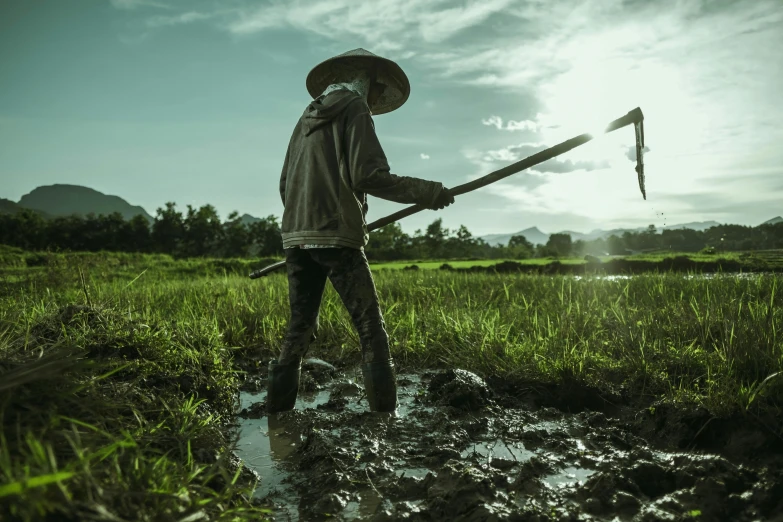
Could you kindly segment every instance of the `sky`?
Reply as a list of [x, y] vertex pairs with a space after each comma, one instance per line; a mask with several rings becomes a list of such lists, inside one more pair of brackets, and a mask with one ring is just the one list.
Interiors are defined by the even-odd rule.
[[[639, 106], [645, 115], [647, 201], [643, 200], [636, 180], [632, 126], [604, 135], [547, 163], [458, 198], [455, 204], [441, 211], [424, 211], [400, 222], [409, 234], [440, 217], [449, 229], [464, 225], [475, 235], [516, 232], [535, 225], [546, 233], [708, 221], [755, 225], [783, 213], [783, 56], [783, 3], [779, 0], [457, 0], [47, 0], [3, 0], [0, 4], [0, 196], [15, 201], [38, 186], [59, 183], [84, 185], [142, 206], [151, 214], [171, 200], [181, 208], [213, 204], [223, 218], [234, 210], [256, 216], [283, 214], [277, 187], [286, 148], [296, 122], [311, 99], [304, 86], [308, 71], [326, 58], [360, 47], [398, 62], [411, 81], [411, 96], [399, 110], [373, 118], [393, 173], [459, 185], [584, 132], [593, 132]], [[368, 221], [401, 209], [399, 204], [371, 198]]]

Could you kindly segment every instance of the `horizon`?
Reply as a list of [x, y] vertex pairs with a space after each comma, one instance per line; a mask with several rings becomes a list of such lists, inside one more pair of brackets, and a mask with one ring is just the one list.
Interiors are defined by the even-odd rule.
[[[273, 2], [220, 1], [82, 0], [65, 3], [48, 0], [40, 10], [22, 1], [4, 2], [0, 9], [0, 57], [7, 79], [0, 97], [0, 196], [16, 202], [39, 185], [80, 184], [144, 208], [150, 215], [171, 200], [181, 208], [213, 204], [223, 219], [234, 210], [257, 217], [283, 214], [276, 187], [290, 133], [310, 98], [303, 85], [307, 72], [324, 59], [358, 47], [397, 61], [411, 80], [411, 97], [399, 111], [373, 118], [393, 173], [441, 181], [447, 186], [461, 184], [621, 116], [637, 106], [645, 113], [647, 201], [641, 199], [629, 150], [635, 145], [632, 127], [620, 129], [542, 165], [461, 197], [442, 212], [423, 212], [399, 222], [408, 234], [440, 217], [450, 230], [464, 225], [476, 236], [513, 233], [531, 228], [580, 232], [709, 221], [754, 226], [780, 215], [783, 198], [783, 129], [776, 87], [783, 78], [783, 66], [775, 50], [783, 47], [783, 5], [772, 0], [721, 4], [702, 2], [586, 2], [582, 3], [503, 0], [456, 2], [378, 0], [348, 9], [348, 0]], [[371, 197], [368, 222], [394, 212], [402, 206]]]
[[[620, 226], [609, 228], [595, 228], [588, 230], [565, 229], [549, 230], [542, 230], [540, 226], [534, 224], [521, 229], [484, 233], [479, 236], [484, 237], [505, 236], [516, 233], [523, 233], [528, 231], [535, 230], [546, 235], [557, 233], [576, 233], [582, 235], [588, 235], [598, 232], [607, 232], [615, 230], [639, 230], [645, 228], [651, 224], [640, 226]], [[702, 225], [708, 223], [715, 223], [720, 226], [725, 225], [741, 225], [737, 223], [719, 222], [712, 220], [706, 220], [683, 223], [673, 223], [667, 227], [672, 228], [683, 228], [687, 225]], [[131, 207], [140, 207], [148, 215], [154, 219], [157, 213], [157, 209], [152, 212], [140, 205], [135, 205], [116, 194], [105, 194], [98, 192], [104, 196], [111, 197], [118, 197]], [[762, 225], [774, 220], [783, 219], [783, 216], [774, 216], [756, 224], [744, 225], [754, 227]], [[242, 218], [247, 217], [258, 219], [264, 218], [269, 215], [254, 215], [247, 213], [238, 213], [238, 217]], [[33, 190], [58, 186], [80, 187], [95, 191], [90, 187], [60, 184], [37, 187]], [[181, 206], [174, 202], [178, 211], [184, 214], [187, 210], [187, 206]], [[221, 220], [226, 220], [231, 212], [224, 214], [218, 213]], [[414, 231], [403, 228], [403, 232], [413, 236]], [[656, 226], [656, 230], [661, 231], [665, 229], [667, 225]], [[480, 237], [471, 230], [474, 237]], [[456, 228], [451, 228], [452, 232], [456, 232]], [[5, 199], [0, 196], [0, 200]], [[274, 216], [279, 219], [279, 215]]]

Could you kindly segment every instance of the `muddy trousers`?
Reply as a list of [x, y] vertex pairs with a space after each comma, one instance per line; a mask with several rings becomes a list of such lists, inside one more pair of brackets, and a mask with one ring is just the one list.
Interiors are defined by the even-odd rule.
[[389, 341], [369, 265], [363, 251], [350, 248], [313, 248], [309, 249], [291, 248], [285, 250], [291, 316], [278, 364], [298, 364], [308, 351], [310, 342], [316, 333], [320, 305], [327, 278], [337, 292], [346, 308], [359, 335], [363, 364], [390, 360]]

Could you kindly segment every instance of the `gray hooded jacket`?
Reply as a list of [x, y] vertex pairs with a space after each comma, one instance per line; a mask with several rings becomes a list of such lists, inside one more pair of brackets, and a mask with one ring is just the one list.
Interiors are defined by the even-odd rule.
[[283, 248], [314, 245], [363, 248], [368, 240], [366, 221], [367, 194], [398, 203], [431, 206], [443, 189], [442, 183], [391, 174], [386, 157], [375, 132], [369, 109], [365, 99], [351, 90], [339, 88], [311, 102], [298, 121], [289, 143], [280, 179], [280, 193], [284, 206], [282, 227]]

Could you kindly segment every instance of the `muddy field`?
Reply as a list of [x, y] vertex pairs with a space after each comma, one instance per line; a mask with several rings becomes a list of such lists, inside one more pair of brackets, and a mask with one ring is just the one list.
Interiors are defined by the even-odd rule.
[[[320, 360], [308, 360], [303, 369], [302, 389], [295, 411], [267, 416], [263, 377], [247, 382], [240, 398], [240, 436], [237, 455], [261, 477], [254, 497], [276, 509], [275, 520], [568, 521], [584, 520], [627, 521], [688, 520], [783, 521], [783, 486], [779, 439], [745, 422], [707, 418], [699, 412], [676, 413], [663, 406], [631, 409], [586, 390], [555, 390], [502, 382], [486, 383], [469, 371], [453, 370], [398, 375], [400, 405], [396, 416], [369, 413], [358, 368], [340, 371]], [[711, 447], [716, 451], [701, 451], [697, 446]]]

